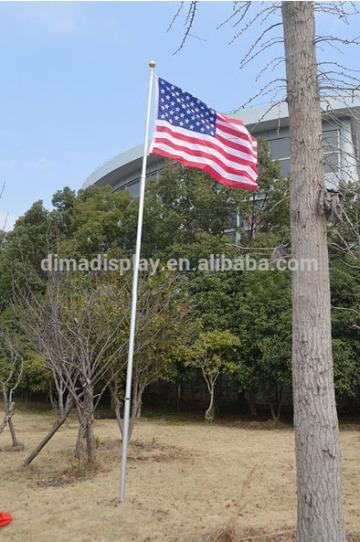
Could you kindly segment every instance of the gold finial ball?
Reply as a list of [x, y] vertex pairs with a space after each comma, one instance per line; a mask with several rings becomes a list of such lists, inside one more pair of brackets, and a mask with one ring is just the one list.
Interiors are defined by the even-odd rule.
[[152, 68], [154, 68], [156, 65], [155, 61], [151, 60], [149, 63], [149, 67]]

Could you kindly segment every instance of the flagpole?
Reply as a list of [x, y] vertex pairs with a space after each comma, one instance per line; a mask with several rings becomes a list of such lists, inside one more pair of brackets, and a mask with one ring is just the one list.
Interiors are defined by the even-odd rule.
[[122, 444], [121, 474], [120, 485], [119, 503], [123, 503], [125, 496], [125, 488], [126, 468], [129, 425], [130, 405], [132, 381], [133, 360], [137, 304], [138, 288], [138, 275], [140, 256], [143, 215], [145, 190], [146, 170], [148, 149], [149, 129], [152, 91], [155, 62], [149, 61], [150, 73], [147, 110], [142, 170], [140, 181], [140, 189], [138, 218], [136, 248], [134, 263], [132, 293], [132, 300], [129, 343], [126, 388], [125, 396]]

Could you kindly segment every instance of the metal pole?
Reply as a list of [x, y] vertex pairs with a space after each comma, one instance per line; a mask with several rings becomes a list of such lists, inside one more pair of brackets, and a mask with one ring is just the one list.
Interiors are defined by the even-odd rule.
[[133, 358], [136, 318], [138, 279], [138, 275], [141, 244], [144, 202], [146, 170], [148, 148], [149, 126], [150, 117], [153, 77], [154, 61], [149, 61], [150, 75], [147, 111], [142, 171], [140, 181], [140, 189], [136, 248], [134, 263], [132, 294], [132, 302], [130, 328], [128, 358], [126, 388], [124, 411], [124, 417], [122, 443], [122, 450], [121, 471], [120, 488], [119, 503], [123, 503], [125, 496], [125, 489], [126, 467], [129, 426], [130, 405], [132, 381]]

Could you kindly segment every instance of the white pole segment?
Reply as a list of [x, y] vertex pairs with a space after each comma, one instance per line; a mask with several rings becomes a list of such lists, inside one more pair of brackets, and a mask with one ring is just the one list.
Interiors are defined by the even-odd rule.
[[140, 181], [140, 189], [136, 247], [134, 262], [133, 280], [132, 289], [132, 302], [130, 328], [128, 358], [126, 388], [124, 410], [124, 417], [122, 441], [122, 448], [121, 471], [120, 488], [119, 503], [124, 502], [125, 492], [126, 466], [129, 426], [130, 405], [132, 382], [133, 359], [136, 317], [138, 281], [138, 275], [141, 244], [143, 215], [145, 188], [147, 158], [148, 150], [149, 126], [150, 119], [153, 75], [153, 70], [155, 66], [155, 62], [149, 61], [150, 75], [146, 122], [144, 149], [142, 167], [142, 171]]

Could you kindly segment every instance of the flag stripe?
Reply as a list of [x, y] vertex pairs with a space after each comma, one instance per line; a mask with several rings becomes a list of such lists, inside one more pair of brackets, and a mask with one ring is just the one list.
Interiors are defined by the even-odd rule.
[[233, 119], [228, 118], [223, 116], [224, 115], [217, 114], [217, 124], [220, 125], [225, 128], [231, 128], [237, 136], [238, 137], [242, 137], [247, 139], [252, 145], [254, 139], [249, 133], [242, 123], [241, 122], [241, 126], [238, 125], [233, 122]]
[[252, 153], [253, 159], [249, 154], [249, 148], [241, 143], [230, 141], [225, 137], [221, 136], [219, 132], [216, 134], [216, 138], [207, 135], [197, 134], [184, 128], [173, 127], [164, 121], [159, 121], [157, 127], [157, 132], [162, 133], [167, 132], [175, 138], [186, 140], [190, 145], [191, 143], [198, 144], [203, 144], [213, 148], [217, 148], [221, 149], [225, 152], [232, 150], [237, 152], [231, 152], [232, 155], [238, 156], [251, 161], [254, 162], [254, 158], [256, 158], [256, 154]]
[[241, 120], [227, 117], [221, 113], [217, 113], [218, 117], [226, 121], [228, 120], [232, 123], [240, 126], [243, 127], [244, 131], [246, 131], [249, 135], [250, 138], [254, 139], [255, 142], [256, 140], [247, 130], [244, 124]]
[[208, 161], [201, 162], [200, 160], [194, 161], [180, 155], [176, 152], [172, 153], [166, 150], [160, 148], [154, 147], [153, 152], [160, 155], [174, 159], [189, 167], [195, 167], [204, 170], [216, 180], [221, 183], [229, 186], [246, 188], [256, 190], [258, 185], [251, 179], [247, 179], [245, 174], [241, 177], [238, 172], [234, 175], [228, 174], [225, 176], [222, 171], [210, 165]]
[[244, 160], [247, 160], [253, 164], [255, 170], [257, 171], [256, 166], [257, 162], [257, 158], [254, 154], [249, 152], [246, 147], [230, 141], [224, 137], [217, 133], [216, 138], [216, 146], [221, 146], [221, 148], [226, 149], [228, 153], [232, 155], [237, 156], [241, 159], [242, 155]]
[[217, 136], [220, 130], [223, 133], [225, 138], [230, 142], [236, 142], [238, 139], [238, 143], [249, 149], [249, 152], [255, 156], [256, 159], [257, 155], [257, 151], [254, 147], [253, 143], [246, 135], [235, 130], [230, 126], [226, 126], [225, 124], [221, 123], [217, 120], [216, 126], [217, 130]]
[[236, 141], [228, 138], [226, 134], [222, 135], [221, 130], [217, 130], [216, 139], [217, 141], [221, 142], [224, 146], [235, 150], [239, 150], [246, 153], [248, 159], [254, 162], [255, 166], [257, 161], [257, 154], [256, 150], [250, 149], [249, 146], [244, 145], [240, 139], [241, 142]]
[[238, 131], [246, 135], [246, 136], [250, 141], [252, 145], [256, 150], [257, 146], [257, 140], [249, 133], [244, 124], [242, 121], [226, 117], [220, 113], [217, 113], [217, 120], [218, 124], [229, 125], [227, 126], [232, 126], [233, 129]]
[[[243, 148], [234, 144], [235, 148], [226, 146], [226, 142], [223, 141], [223, 138], [215, 139], [213, 137], [204, 135], [202, 139], [201, 138], [193, 137], [193, 131], [189, 137], [188, 131], [183, 129], [177, 129], [177, 132], [167, 126], [162, 125], [162, 121], [160, 121], [158, 127], [158, 134], [155, 139], [155, 143], [169, 141], [169, 145], [173, 148], [177, 143], [181, 144], [183, 142], [188, 144], [189, 151], [192, 148], [200, 149], [204, 148], [205, 152], [213, 150], [225, 159], [241, 165], [242, 164], [253, 169], [254, 173], [259, 174], [253, 160], [249, 160], [249, 156]], [[238, 147], [243, 150], [237, 150]]]
[[178, 151], [186, 154], [195, 159], [195, 157], [202, 158], [205, 160], [211, 160], [219, 166], [223, 168], [224, 172], [229, 172], [236, 175], [236, 173], [240, 171], [245, 172], [249, 175], [249, 177], [255, 181], [257, 177], [257, 171], [254, 171], [253, 166], [250, 162], [246, 162], [242, 160], [234, 160], [230, 155], [229, 159], [225, 157], [216, 150], [207, 149], [204, 145], [183, 145], [178, 143], [177, 140], [172, 140], [169, 138], [156, 138], [155, 143], [156, 148], [161, 148], [165, 150], [168, 148], [170, 152], [174, 152]]
[[[168, 152], [174, 156], [177, 154], [179, 157], [179, 161], [184, 158], [189, 159], [193, 164], [197, 160], [199, 164], [204, 164], [209, 163], [209, 156], [201, 151], [192, 150], [190, 153], [186, 148], [177, 147], [173, 148], [166, 145], [162, 145], [158, 143], [155, 148]], [[230, 177], [234, 178], [241, 173], [245, 178], [255, 184], [256, 176], [253, 172], [243, 168], [241, 169], [232, 167], [218, 160], [213, 158], [211, 162], [214, 170], [216, 169], [220, 175], [220, 173], [226, 178]]]

